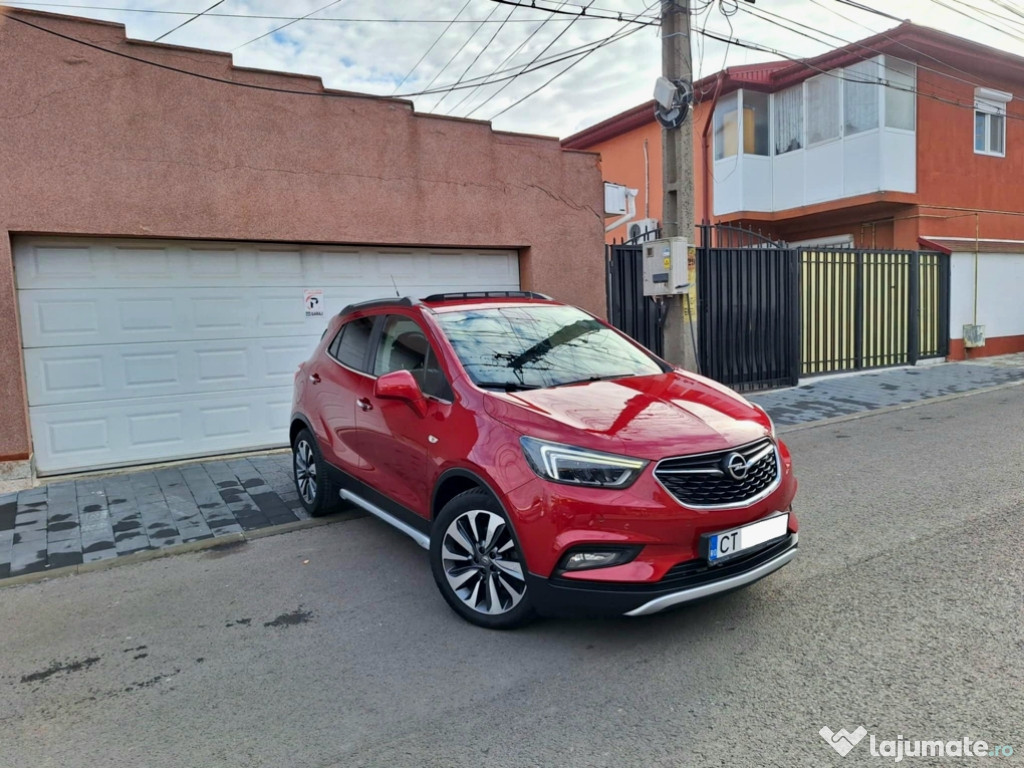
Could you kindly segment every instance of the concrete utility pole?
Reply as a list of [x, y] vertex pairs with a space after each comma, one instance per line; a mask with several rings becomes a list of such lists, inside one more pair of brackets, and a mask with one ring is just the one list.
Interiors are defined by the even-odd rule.
[[[663, 157], [663, 237], [684, 236], [692, 243], [695, 236], [694, 221], [693, 127], [692, 117], [686, 119], [678, 129], [662, 129]], [[663, 76], [672, 82], [681, 81], [692, 85], [692, 71], [689, 0], [661, 0]], [[690, 370], [696, 370], [696, 351], [693, 345], [690, 325], [683, 313], [684, 301], [683, 296], [666, 296], [665, 301], [664, 351], [666, 360]], [[696, 316], [691, 320], [696, 328]]]

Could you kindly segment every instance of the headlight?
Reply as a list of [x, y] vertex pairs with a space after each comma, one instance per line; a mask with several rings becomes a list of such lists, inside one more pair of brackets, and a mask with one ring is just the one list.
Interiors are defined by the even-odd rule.
[[529, 464], [538, 475], [546, 479], [567, 484], [613, 488], [625, 488], [634, 482], [649, 462], [645, 460], [592, 451], [577, 447], [549, 442], [523, 436], [520, 441]]

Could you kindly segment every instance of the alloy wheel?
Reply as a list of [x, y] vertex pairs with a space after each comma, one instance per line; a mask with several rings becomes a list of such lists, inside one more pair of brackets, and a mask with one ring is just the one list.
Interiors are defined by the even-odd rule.
[[305, 440], [300, 440], [297, 444], [294, 451], [294, 459], [296, 483], [303, 500], [308, 504], [315, 504], [317, 491], [317, 472], [315, 456], [311, 445]]
[[465, 605], [475, 611], [490, 615], [507, 613], [517, 606], [525, 594], [526, 586], [523, 570], [509, 526], [500, 515], [484, 510], [471, 510], [460, 515], [447, 527], [441, 547], [442, 563], [445, 576], [452, 590]]

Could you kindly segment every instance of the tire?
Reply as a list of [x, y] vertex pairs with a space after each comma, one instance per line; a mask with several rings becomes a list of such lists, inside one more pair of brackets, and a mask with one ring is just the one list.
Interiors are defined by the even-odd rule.
[[526, 568], [515, 532], [501, 506], [488, 491], [474, 489], [460, 494], [447, 503], [434, 522], [430, 548], [431, 569], [439, 590], [452, 609], [468, 622], [488, 629], [511, 629], [525, 625], [536, 617], [524, 578]]
[[292, 463], [294, 483], [303, 507], [312, 517], [320, 517], [335, 511], [340, 507], [339, 486], [335, 474], [323, 458], [316, 440], [308, 429], [303, 429], [296, 437], [292, 447], [293, 459]]

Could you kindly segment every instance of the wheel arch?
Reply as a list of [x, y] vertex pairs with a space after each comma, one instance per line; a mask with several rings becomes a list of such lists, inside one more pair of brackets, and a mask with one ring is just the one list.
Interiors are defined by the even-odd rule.
[[299, 432], [306, 429], [315, 436], [312, 426], [304, 415], [295, 412], [292, 417], [289, 432], [289, 439], [288, 443], [289, 447], [294, 446], [295, 440]]
[[435, 520], [440, 512], [448, 502], [460, 494], [470, 490], [479, 489], [485, 491], [492, 496], [508, 517], [508, 509], [491, 483], [480, 474], [471, 470], [463, 468], [452, 468], [442, 473], [435, 484], [431, 499], [430, 514], [431, 521]]

